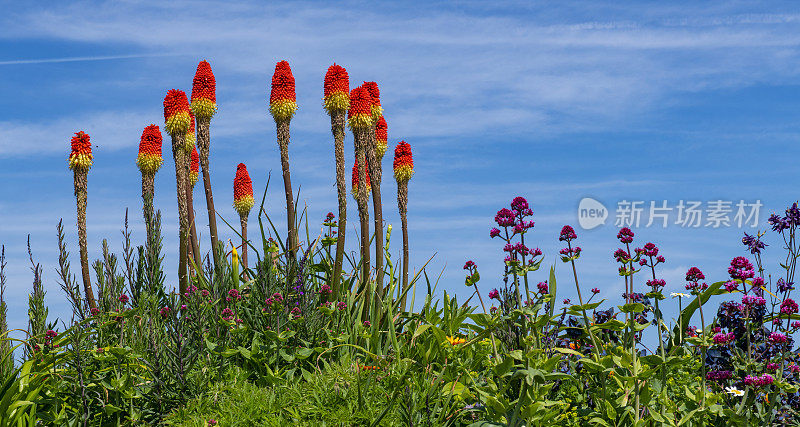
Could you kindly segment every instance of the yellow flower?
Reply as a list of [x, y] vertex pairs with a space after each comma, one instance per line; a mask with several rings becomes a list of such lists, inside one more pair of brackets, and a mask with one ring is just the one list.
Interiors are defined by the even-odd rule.
[[446, 339], [452, 346], [463, 344], [467, 342], [467, 340], [463, 338], [459, 337], [447, 336]]

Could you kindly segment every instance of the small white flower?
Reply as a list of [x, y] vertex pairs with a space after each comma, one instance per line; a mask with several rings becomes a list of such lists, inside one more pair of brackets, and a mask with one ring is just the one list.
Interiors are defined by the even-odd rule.
[[675, 297], [691, 297], [691, 295], [683, 293], [677, 292], [673, 292], [669, 295], [674, 298]]
[[731, 394], [735, 396], [740, 397], [744, 395], [744, 391], [740, 390], [735, 387], [726, 387], [725, 389], [727, 393]]

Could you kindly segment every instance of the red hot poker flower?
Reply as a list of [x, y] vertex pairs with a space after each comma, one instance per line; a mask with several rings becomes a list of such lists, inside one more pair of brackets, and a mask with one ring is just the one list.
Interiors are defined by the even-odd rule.
[[286, 61], [281, 61], [276, 64], [274, 73], [272, 77], [270, 99], [270, 111], [276, 121], [289, 120], [295, 113], [297, 109], [295, 86], [295, 80], [288, 62]]
[[82, 131], [78, 131], [71, 139], [71, 152], [68, 161], [70, 169], [84, 169], [88, 170], [92, 166], [93, 162], [92, 149], [89, 135]]
[[324, 81], [324, 106], [330, 115], [336, 111], [342, 112], [348, 110], [350, 104], [349, 95], [349, 76], [345, 68], [334, 63], [333, 65], [328, 68]]
[[361, 85], [350, 92], [350, 107], [348, 113], [348, 120], [349, 124], [352, 129], [364, 128], [372, 126], [373, 122], [371, 111], [372, 101], [371, 96], [368, 90]]
[[375, 135], [376, 137], [376, 152], [381, 160], [384, 155], [387, 148], [388, 132], [388, 127], [385, 119], [383, 115], [381, 115], [376, 125]]
[[398, 182], [406, 182], [410, 179], [414, 172], [413, 165], [413, 158], [410, 146], [407, 142], [401, 141], [396, 147], [393, 165], [395, 177]]
[[208, 62], [204, 60], [198, 64], [196, 73], [193, 79], [193, 84], [191, 96], [191, 107], [195, 115], [201, 118], [209, 118], [215, 114], [217, 108], [216, 101], [216, 83], [214, 75]]
[[234, 199], [233, 206], [240, 215], [246, 216], [254, 205], [254, 199], [251, 179], [247, 171], [245, 164], [240, 163], [237, 167], [233, 188], [234, 188]]
[[371, 111], [372, 117], [374, 121], [381, 117], [383, 109], [381, 107], [380, 96], [380, 92], [377, 83], [373, 81], [368, 82], [363, 82], [362, 86], [368, 90], [370, 94], [372, 100]]
[[[358, 161], [356, 160], [354, 165], [352, 169], [352, 193], [355, 199], [358, 200], [358, 188], [359, 180]], [[369, 194], [371, 187], [371, 183], [368, 168], [365, 167], [365, 172], [367, 192]]]
[[184, 91], [174, 89], [170, 89], [166, 95], [163, 103], [164, 107], [165, 129], [170, 135], [174, 135], [185, 134], [189, 129], [191, 118], [189, 104]]
[[159, 127], [153, 123], [144, 128], [139, 145], [139, 151], [136, 162], [140, 170], [144, 173], [154, 173], [159, 169], [163, 162], [162, 153], [162, 136]]
[[199, 177], [199, 155], [196, 146], [193, 146], [192, 148], [190, 166], [190, 183], [193, 188], [197, 182]]

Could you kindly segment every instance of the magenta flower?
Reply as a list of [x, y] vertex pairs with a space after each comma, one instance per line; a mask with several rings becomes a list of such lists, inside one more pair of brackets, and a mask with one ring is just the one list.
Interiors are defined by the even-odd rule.
[[593, 288], [592, 287], [591, 291], [593, 294], [597, 294], [600, 293], [600, 292], [599, 288], [595, 288], [597, 287]]
[[787, 299], [781, 303], [780, 309], [780, 313], [788, 315], [794, 314], [798, 312], [798, 305], [793, 299]]
[[562, 229], [559, 237], [559, 241], [568, 241], [568, 242], [577, 238], [577, 236], [574, 230], [571, 226], [567, 225], [565, 225]]
[[732, 292], [738, 289], [739, 283], [735, 281], [732, 280], [725, 283], [724, 285], [727, 292]]
[[490, 238], [498, 237], [500, 234], [500, 230], [497, 228], [492, 228], [490, 231]]
[[642, 253], [647, 256], [654, 257], [658, 255], [659, 250], [654, 243], [650, 242], [648, 242], [644, 247], [642, 250]]
[[686, 276], [686, 281], [689, 282], [697, 282], [705, 279], [705, 277], [701, 270], [700, 270], [696, 267], [692, 267], [687, 271]]
[[129, 300], [129, 297], [125, 294], [121, 294], [118, 299], [123, 305], [127, 304]]
[[494, 289], [489, 292], [488, 297], [491, 299], [498, 299], [499, 301], [499, 291], [496, 289]]
[[499, 226], [504, 227], [510, 227], [515, 225], [515, 216], [514, 212], [506, 208], [503, 208], [497, 212], [495, 217], [495, 221]]
[[717, 333], [713, 338], [713, 342], [716, 344], [722, 345], [727, 344], [731, 342], [735, 339], [735, 335], [732, 331], [728, 333]]
[[547, 282], [546, 281], [542, 281], [537, 284], [537, 288], [539, 293], [543, 294], [547, 294], [549, 291], [549, 287]]
[[563, 304], [568, 305], [572, 302], [571, 301], [570, 299], [564, 299], [563, 302]]
[[625, 227], [621, 229], [617, 235], [617, 237], [620, 241], [621, 242], [627, 244], [627, 243], [631, 243], [633, 240], [634, 234], [629, 228]]
[[159, 312], [162, 317], [162, 318], [166, 318], [170, 311], [169, 307], [165, 307], [167, 306], [160, 308]]
[[742, 297], [742, 304], [749, 307], [752, 306], [763, 306], [766, 304], [766, 300], [762, 297], [754, 295], [746, 295]]
[[468, 270], [471, 268], [477, 267], [476, 266], [476, 264], [472, 261], [470, 260], [466, 262], [463, 268], [464, 270]]
[[789, 339], [787, 335], [783, 333], [779, 332], [774, 332], [769, 334], [769, 341], [774, 344], [783, 344], [787, 343]]
[[766, 365], [766, 370], [771, 371], [777, 371], [779, 367], [779, 364], [774, 362], [771, 362]]
[[734, 258], [731, 262], [728, 271], [730, 277], [734, 279], [738, 279], [743, 281], [750, 278], [754, 277], [755, 272], [752, 264], [744, 257], [739, 256]]

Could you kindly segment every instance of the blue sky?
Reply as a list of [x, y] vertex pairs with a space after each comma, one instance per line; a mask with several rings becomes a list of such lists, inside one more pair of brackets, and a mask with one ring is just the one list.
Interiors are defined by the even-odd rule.
[[[409, 218], [412, 266], [418, 268], [434, 253], [430, 275], [443, 271], [441, 288], [466, 297], [461, 267], [468, 258], [479, 264], [484, 292], [500, 284], [503, 257], [500, 242], [487, 238], [494, 213], [520, 194], [532, 202], [536, 225], [527, 241], [545, 251], [544, 267], [556, 263], [560, 290], [575, 300], [568, 270], [557, 260], [558, 232], [564, 223], [576, 226], [584, 253], [577, 266], [585, 288], [600, 287], [602, 296], [618, 303], [623, 286], [611, 256], [618, 245], [613, 220], [588, 232], [577, 227], [577, 204], [582, 197], [593, 197], [612, 209], [620, 200], [668, 201], [671, 207], [681, 200], [761, 200], [760, 229], [768, 216], [798, 198], [798, 126], [796, 100], [800, 94], [800, 16], [791, 2], [774, 2], [756, 7], [744, 2], [638, 2], [622, 7], [610, 2], [424, 2], [410, 6], [353, 2], [294, 2], [289, 5], [243, 2], [71, 2], [47, 7], [4, 1], [0, 29], [0, 243], [7, 246], [11, 327], [24, 328], [31, 277], [24, 244], [29, 233], [35, 258], [42, 266], [51, 316], [66, 316], [68, 307], [56, 282], [56, 222], [64, 217], [75, 272], [78, 268], [72, 176], [66, 164], [71, 134], [82, 129], [93, 137], [95, 164], [89, 175], [89, 252], [96, 259], [103, 237], [119, 252], [124, 208], [130, 208], [134, 243], [142, 243], [140, 177], [134, 162], [141, 129], [149, 123], [162, 124], [161, 100], [170, 87], [189, 91], [198, 60], [209, 59], [216, 76], [219, 111], [212, 122], [212, 178], [218, 210], [233, 219], [231, 186], [237, 162], [246, 162], [256, 188], [263, 188], [270, 170], [274, 180], [267, 196], [267, 209], [280, 225], [283, 200], [274, 124], [267, 110], [269, 80], [277, 60], [289, 60], [297, 81], [299, 111], [292, 123], [291, 161], [293, 182], [313, 221], [336, 209], [333, 150], [328, 118], [320, 105], [325, 69], [335, 61], [349, 69], [352, 86], [369, 79], [380, 84], [391, 146], [404, 138], [414, 149], [416, 173], [410, 184]], [[657, 242], [668, 261], [661, 271], [669, 292], [683, 289], [682, 275], [691, 265], [701, 267], [711, 281], [724, 280], [729, 259], [743, 253], [739, 242], [743, 229], [732, 227], [690, 229], [673, 225], [635, 229], [636, 243]], [[156, 178], [156, 206], [163, 211], [169, 282], [173, 285], [177, 233], [171, 155]], [[399, 229], [394, 181], [388, 175], [383, 188], [386, 221]], [[775, 275], [780, 248], [774, 235], [768, 234], [767, 266]], [[352, 166], [352, 138], [347, 134], [347, 163]], [[350, 202], [349, 225], [358, 223], [354, 205]], [[546, 278], [546, 267], [533, 275], [534, 282]], [[400, 252], [399, 232], [394, 234], [393, 252]], [[195, 204], [202, 220], [205, 206]]]

